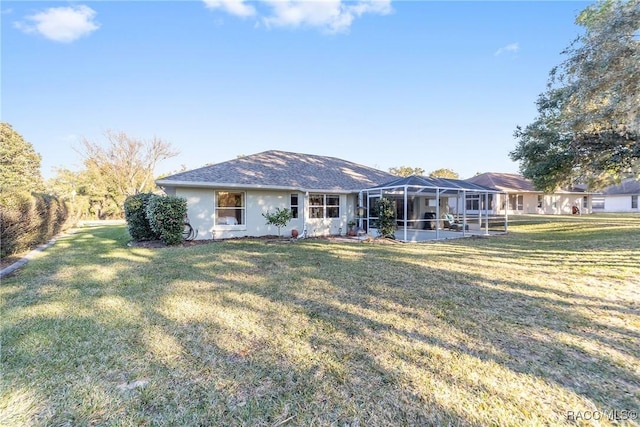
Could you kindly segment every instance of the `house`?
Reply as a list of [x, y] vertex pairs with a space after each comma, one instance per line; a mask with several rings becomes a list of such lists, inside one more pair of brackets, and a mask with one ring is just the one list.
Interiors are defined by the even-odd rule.
[[167, 194], [183, 197], [187, 200], [189, 221], [197, 232], [197, 239], [227, 238], [276, 234], [278, 229], [267, 225], [262, 214], [280, 208], [291, 209], [294, 218], [283, 232], [290, 234], [293, 228], [308, 236], [346, 234], [348, 223], [357, 217], [358, 193], [363, 189], [378, 185], [398, 178], [386, 172], [337, 158], [272, 150], [172, 175], [155, 181]]
[[536, 189], [531, 182], [520, 175], [507, 173], [482, 173], [466, 180], [467, 182], [498, 190], [501, 194], [488, 195], [486, 201], [477, 195], [467, 195], [466, 200], [467, 212], [471, 214], [481, 211], [487, 211], [493, 214], [559, 214], [592, 213], [592, 194], [580, 189], [558, 190], [552, 193], [545, 193]]
[[627, 179], [618, 184], [604, 188], [598, 195], [593, 196], [593, 212], [640, 212], [638, 201], [640, 194], [640, 181], [633, 179]]

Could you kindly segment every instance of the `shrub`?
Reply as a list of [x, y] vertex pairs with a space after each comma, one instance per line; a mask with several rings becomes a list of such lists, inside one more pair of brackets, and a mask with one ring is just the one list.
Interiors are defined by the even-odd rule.
[[271, 212], [262, 213], [262, 216], [267, 220], [266, 223], [268, 225], [275, 225], [278, 229], [278, 236], [281, 237], [281, 228], [286, 226], [293, 217], [293, 214], [291, 210], [287, 209], [276, 208], [276, 212], [272, 214]]
[[26, 192], [4, 190], [0, 201], [0, 240], [2, 244], [0, 251], [0, 256], [4, 257], [28, 250], [48, 241], [65, 228], [68, 216], [67, 206], [54, 196], [38, 193], [30, 194]]
[[135, 241], [154, 240], [159, 238], [159, 235], [154, 232], [151, 226], [146, 212], [149, 200], [154, 195], [151, 193], [141, 193], [136, 195], [130, 196], [125, 200], [124, 204], [125, 218], [127, 222], [129, 234]]
[[395, 238], [394, 234], [396, 229], [396, 211], [395, 202], [385, 198], [381, 198], [376, 202], [379, 220], [378, 221], [378, 229], [382, 237]]
[[182, 241], [182, 234], [184, 227], [184, 220], [187, 210], [187, 204], [186, 199], [174, 196], [162, 196], [152, 195], [149, 199], [146, 211], [147, 218], [151, 228], [160, 238], [165, 244], [170, 245], [177, 244]]

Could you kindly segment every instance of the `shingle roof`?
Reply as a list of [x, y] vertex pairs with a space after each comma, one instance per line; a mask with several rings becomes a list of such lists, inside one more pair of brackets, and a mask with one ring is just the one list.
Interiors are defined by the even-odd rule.
[[602, 190], [602, 194], [609, 195], [617, 195], [636, 194], [640, 194], [640, 180], [631, 179], [627, 179], [618, 184], [607, 187]]
[[515, 191], [530, 192], [538, 192], [530, 181], [518, 174], [502, 173], [492, 173], [491, 172], [478, 175], [466, 180], [468, 182], [503, 191], [511, 192]]
[[[531, 181], [518, 174], [504, 173], [495, 173], [490, 172], [486, 173], [480, 174], [466, 180], [465, 181], [502, 191], [509, 193], [522, 192], [542, 193], [542, 191], [536, 189]], [[582, 193], [586, 192], [586, 186], [577, 185], [569, 189], [558, 189], [554, 191], [554, 194], [559, 194]]]
[[354, 192], [392, 180], [394, 176], [384, 171], [332, 157], [271, 150], [200, 168], [175, 174], [158, 180], [156, 184], [164, 186], [227, 186], [251, 188], [273, 188]]
[[444, 178], [433, 178], [415, 175], [407, 177], [400, 177], [380, 185], [374, 187], [369, 189], [401, 187], [407, 186], [409, 192], [414, 192], [421, 191], [424, 189], [444, 189], [476, 191], [486, 191], [493, 192], [495, 189], [487, 187], [474, 183], [463, 180]]

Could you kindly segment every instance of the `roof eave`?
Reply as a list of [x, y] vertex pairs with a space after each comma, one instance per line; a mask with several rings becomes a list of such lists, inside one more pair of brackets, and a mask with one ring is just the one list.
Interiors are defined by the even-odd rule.
[[225, 188], [232, 189], [255, 190], [267, 190], [290, 191], [317, 193], [326, 193], [328, 192], [342, 194], [352, 194], [357, 193], [361, 190], [353, 190], [333, 188], [304, 188], [296, 186], [283, 186], [273, 185], [251, 184], [230, 183], [218, 182], [190, 181], [181, 181], [159, 180], [155, 182], [159, 186], [189, 188]]

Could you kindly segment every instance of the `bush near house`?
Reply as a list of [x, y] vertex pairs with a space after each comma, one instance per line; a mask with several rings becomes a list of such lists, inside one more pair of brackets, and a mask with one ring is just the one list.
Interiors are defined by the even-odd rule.
[[0, 257], [10, 256], [33, 248], [40, 244], [45, 243], [61, 231], [67, 223], [68, 211], [66, 204], [54, 196], [40, 193], [32, 193], [17, 191], [4, 191], [0, 199], [0, 239], [2, 243], [0, 249]]
[[163, 196], [153, 195], [149, 198], [146, 210], [146, 215], [150, 226], [154, 233], [167, 245], [174, 245], [182, 242], [182, 234], [184, 227], [184, 220], [187, 210], [187, 204], [186, 199], [174, 196]]
[[159, 235], [151, 228], [150, 222], [147, 216], [147, 210], [149, 199], [155, 195], [152, 193], [140, 193], [127, 198], [124, 203], [125, 218], [128, 226], [128, 232], [135, 241], [142, 241], [159, 239]]
[[394, 234], [396, 229], [396, 209], [395, 202], [385, 198], [380, 198], [376, 204], [379, 219], [378, 222], [378, 229], [382, 237], [394, 238]]

